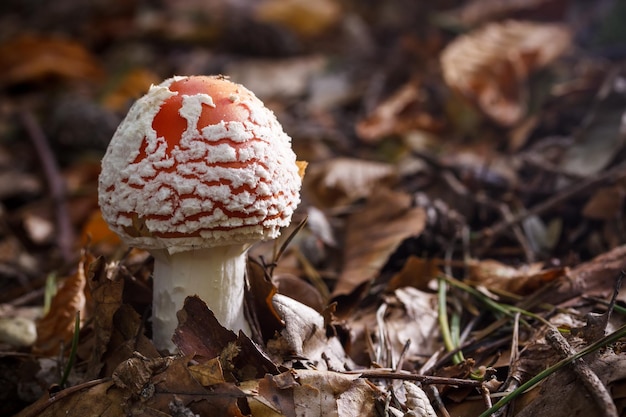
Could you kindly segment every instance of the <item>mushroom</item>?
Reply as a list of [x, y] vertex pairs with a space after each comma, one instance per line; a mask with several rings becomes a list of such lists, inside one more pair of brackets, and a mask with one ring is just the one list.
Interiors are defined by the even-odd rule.
[[187, 295], [197, 295], [204, 301], [224, 327], [249, 334], [250, 329], [244, 315], [244, 293], [247, 250], [254, 242], [276, 238], [282, 228], [290, 223], [292, 214], [300, 200], [301, 170], [291, 146], [291, 139], [283, 130], [273, 113], [248, 89], [221, 76], [172, 77], [151, 89], [132, 106], [115, 133], [103, 158], [99, 184], [99, 202], [105, 222], [130, 246], [148, 250], [154, 257], [152, 322], [154, 343], [157, 349], [175, 351], [171, 339], [177, 325], [176, 312], [181, 309]]

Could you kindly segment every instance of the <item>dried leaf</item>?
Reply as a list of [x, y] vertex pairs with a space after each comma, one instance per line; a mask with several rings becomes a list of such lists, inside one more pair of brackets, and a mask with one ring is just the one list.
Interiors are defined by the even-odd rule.
[[[45, 356], [57, 355], [62, 346], [69, 347], [74, 333], [75, 320], [76, 314], [80, 312], [83, 319], [85, 314], [86, 298], [85, 292], [87, 271], [88, 267], [94, 261], [93, 256], [88, 253], [84, 252], [79, 263], [76, 273], [67, 279], [52, 300], [49, 312], [40, 320], [37, 326], [38, 338], [33, 350]], [[69, 353], [69, 349], [65, 349], [65, 353]]]
[[406, 405], [409, 411], [405, 415], [405, 417], [436, 417], [437, 415], [434, 410], [426, 393], [418, 386], [408, 381], [404, 381], [403, 384], [406, 394]]
[[404, 287], [411, 286], [425, 291], [428, 287], [428, 283], [432, 281], [437, 275], [439, 272], [438, 263], [433, 260], [421, 258], [411, 255], [407, 260], [401, 270], [391, 278], [387, 287], [389, 291]]
[[379, 187], [388, 185], [394, 181], [396, 174], [393, 166], [385, 163], [347, 158], [338, 158], [317, 164], [311, 164], [306, 175], [303, 188], [320, 207], [340, 207], [348, 204], [360, 198], [366, 198]]
[[474, 282], [493, 290], [498, 290], [520, 295], [526, 295], [533, 292], [552, 281], [564, 276], [566, 273], [566, 268], [557, 268], [543, 269], [543, 265], [539, 263], [522, 266], [518, 268], [504, 264], [494, 260], [475, 260], [469, 262], [469, 269], [470, 279]]
[[380, 393], [375, 388], [357, 375], [349, 375], [326, 371], [294, 370], [299, 385], [294, 387], [294, 399], [296, 415], [304, 417], [314, 417], [332, 415], [344, 417], [361, 417], [375, 414], [376, 400]]
[[3, 70], [0, 80], [0, 85], [11, 85], [23, 83], [44, 81], [50, 77], [55, 77], [68, 80], [87, 81], [100, 81], [103, 76], [103, 71], [97, 60], [82, 44], [63, 38], [47, 36], [24, 35], [0, 45], [0, 66]]
[[474, 26], [491, 21], [501, 20], [504, 18], [512, 18], [521, 14], [527, 16], [531, 14], [547, 20], [553, 15], [555, 20], [563, 17], [562, 15], [567, 5], [567, 0], [510, 0], [506, 1], [498, 0], [471, 0], [463, 3], [459, 9], [446, 13], [443, 17], [453, 21], [457, 21], [464, 26]]
[[112, 374], [112, 378], [116, 386], [122, 389], [127, 400], [134, 396], [141, 396], [147, 385], [155, 374], [165, 371], [172, 362], [172, 358], [147, 358], [135, 353], [131, 358], [121, 363]]
[[111, 91], [104, 97], [102, 102], [105, 107], [113, 111], [122, 111], [127, 110], [130, 104], [146, 93], [152, 84], [158, 84], [162, 79], [152, 71], [145, 68], [136, 68], [123, 75]]
[[88, 382], [84, 388], [80, 390], [74, 390], [58, 398], [51, 399], [49, 395], [45, 395], [35, 403], [24, 409], [14, 417], [29, 417], [33, 416], [42, 417], [56, 417], [60, 415], [68, 417], [101, 416], [122, 416], [126, 414], [123, 408], [123, 394], [121, 390], [116, 389], [113, 381], [96, 381], [92, 382]]
[[585, 205], [582, 212], [583, 216], [591, 219], [604, 220], [612, 220], [618, 218], [624, 211], [624, 206], [626, 194], [626, 187], [621, 184], [611, 186], [602, 187], [596, 191], [590, 199]]
[[107, 266], [104, 257], [100, 257], [89, 265], [87, 278], [91, 296], [94, 305], [93, 312], [93, 320], [95, 341], [91, 355], [89, 369], [89, 373], [94, 379], [98, 376], [104, 364], [102, 360], [111, 339], [113, 331], [113, 321], [114, 315], [118, 310], [122, 303], [122, 296], [124, 285], [124, 281], [115, 276], [110, 277], [111, 268]]
[[319, 55], [308, 56], [278, 60], [274, 59], [263, 60], [259, 59], [235, 61], [228, 66], [225, 72], [230, 76], [232, 80], [245, 86], [255, 93], [258, 97], [265, 101], [268, 99], [301, 97], [306, 93], [310, 78], [321, 71], [327, 63], [325, 58]]
[[373, 112], [364, 119], [358, 122], [356, 128], [357, 135], [364, 141], [369, 143], [376, 142], [390, 135], [399, 135], [412, 130], [439, 131], [443, 128], [443, 123], [425, 110], [427, 97], [422, 90], [422, 86], [416, 82], [409, 82], [400, 88], [393, 94], [379, 105]]
[[347, 220], [343, 271], [333, 291], [334, 296], [351, 293], [354, 289], [376, 277], [391, 255], [406, 238], [419, 236], [425, 227], [426, 215], [422, 207], [412, 207], [411, 197], [403, 193], [381, 188], [371, 196], [363, 210], [354, 213]]
[[[429, 357], [441, 347], [437, 310], [437, 297], [434, 293], [421, 291], [411, 287], [406, 287], [395, 290], [392, 295], [384, 296], [384, 304], [376, 308], [372, 307], [358, 312], [349, 321], [352, 338], [351, 351], [361, 356], [354, 359], [361, 364], [369, 364], [372, 360], [381, 366], [397, 366], [397, 360], [406, 348], [405, 357]], [[368, 353], [373, 356], [367, 357], [363, 353]], [[372, 347], [378, 354], [370, 351]], [[411, 342], [407, 349], [407, 342]]]
[[281, 332], [281, 338], [279, 342], [273, 341], [274, 348], [279, 347], [283, 351], [278, 353], [284, 358], [295, 357], [304, 364], [320, 370], [329, 369], [341, 370], [350, 362], [341, 344], [337, 338], [327, 336], [323, 316], [309, 307], [281, 294], [276, 294], [272, 300], [274, 306], [285, 323], [285, 328]]
[[263, 417], [267, 416], [276, 417], [282, 416], [289, 417], [295, 417], [295, 407], [293, 395], [293, 387], [298, 385], [292, 372], [288, 371], [276, 376], [270, 375], [266, 375], [263, 379], [247, 381], [241, 384], [239, 388], [247, 394], [248, 404], [254, 417]]
[[219, 359], [214, 358], [200, 364], [188, 366], [191, 374], [199, 383], [205, 387], [226, 382], [224, 378], [221, 366]]
[[122, 243], [118, 235], [111, 230], [103, 219], [101, 211], [98, 209], [93, 212], [83, 227], [80, 240], [82, 246], [89, 246], [97, 248], [98, 252], [102, 252], [106, 253], [114, 250], [120, 247]]
[[442, 52], [440, 59], [444, 78], [447, 84], [477, 105], [482, 111], [496, 122], [504, 126], [510, 126], [520, 121], [525, 113], [527, 94], [525, 83], [531, 73], [547, 65], [564, 53], [571, 43], [571, 35], [568, 29], [562, 25], [514, 21], [510, 20], [500, 23], [492, 23], [458, 38], [448, 45]]
[[584, 177], [596, 174], [608, 166], [615, 159], [626, 143], [626, 135], [624, 129], [624, 109], [626, 105], [626, 91], [624, 87], [626, 80], [626, 71], [615, 71], [607, 77], [597, 96], [596, 104], [587, 115], [580, 128], [576, 133], [574, 145], [567, 147], [558, 165], [562, 171], [578, 176]]
[[178, 312], [179, 325], [176, 330], [173, 339], [182, 354], [187, 355], [201, 362], [218, 357], [219, 356], [226, 380], [242, 381], [254, 378], [259, 378], [268, 373], [275, 374], [279, 373], [277, 366], [242, 332], [237, 336], [231, 331], [221, 326], [213, 314], [202, 300], [195, 296], [186, 298], [183, 309]]
[[265, 0], [257, 7], [255, 15], [258, 20], [262, 22], [276, 24], [286, 27], [303, 36], [309, 37], [322, 34], [332, 26], [337, 23], [341, 15], [341, 10], [338, 2], [331, 0], [319, 0], [312, 2], [305, 0]]

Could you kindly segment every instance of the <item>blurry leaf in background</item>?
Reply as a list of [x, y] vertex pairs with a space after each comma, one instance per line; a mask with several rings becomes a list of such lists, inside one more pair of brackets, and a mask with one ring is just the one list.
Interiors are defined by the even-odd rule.
[[25, 34], [0, 45], [0, 67], [2, 71], [0, 75], [0, 85], [11, 85], [34, 82], [44, 82], [51, 78], [59, 78], [71, 81], [84, 81], [97, 82], [102, 80], [104, 75], [103, 69], [96, 57], [81, 44], [75, 41], [48, 35], [41, 35]]
[[103, 100], [103, 105], [110, 110], [122, 112], [128, 109], [129, 105], [147, 92], [152, 84], [157, 84], [161, 82], [160, 77], [149, 69], [141, 68], [135, 68], [126, 73], [116, 82], [111, 91], [106, 94]]
[[476, 105], [494, 121], [504, 126], [511, 126], [520, 121], [525, 114], [528, 97], [526, 82], [530, 74], [546, 66], [560, 56], [570, 47], [572, 35], [564, 25], [535, 23], [509, 20], [501, 23], [492, 23], [455, 39], [442, 51], [440, 59], [444, 78], [446, 83]]
[[111, 253], [122, 244], [118, 235], [112, 231], [110, 229], [104, 219], [103, 219], [101, 211], [98, 209], [93, 211], [92, 215], [88, 219], [83, 228], [81, 234], [81, 246], [85, 246], [98, 247], [98, 250], [104, 253]]
[[428, 98], [419, 82], [414, 81], [408, 83], [401, 87], [389, 97], [377, 106], [372, 113], [357, 123], [356, 128], [357, 135], [365, 142], [376, 142], [386, 137], [394, 134], [399, 135], [411, 130], [423, 130], [433, 132], [439, 131], [444, 127], [443, 122], [425, 110]]
[[59, 354], [61, 348], [65, 347], [65, 352], [69, 354], [69, 347], [74, 334], [75, 318], [77, 313], [81, 312], [81, 319], [85, 318], [86, 297], [85, 293], [87, 270], [89, 266], [94, 260], [91, 254], [83, 253], [76, 272], [65, 280], [63, 285], [53, 298], [49, 312], [37, 323], [38, 338], [33, 350], [42, 355], [54, 356]]
[[596, 101], [581, 124], [581, 128], [576, 132], [574, 145], [567, 147], [558, 165], [565, 172], [578, 176], [583, 177], [595, 174], [603, 169], [612, 162], [626, 143], [626, 124], [624, 116], [626, 115], [626, 72], [620, 70], [613, 72], [607, 76], [596, 97]]
[[626, 194], [626, 183], [622, 182], [622, 183], [597, 189], [584, 207], [582, 213], [586, 218], [600, 220], [609, 220], [618, 219], [621, 213], [623, 213]]
[[287, 28], [303, 36], [308, 37], [314, 36], [322, 34], [332, 26], [338, 22], [341, 17], [341, 9], [338, 2], [334, 0], [318, 0], [314, 1], [302, 0], [265, 0], [259, 4], [256, 10], [256, 18], [261, 22], [277, 24]]
[[304, 189], [317, 204], [322, 207], [339, 207], [347, 205], [360, 198], [366, 198], [378, 187], [391, 185], [396, 177], [395, 168], [390, 164], [353, 158], [336, 158], [324, 162], [309, 165], [304, 181]]
[[459, 8], [454, 10], [445, 12], [438, 17], [441, 21], [455, 25], [461, 25], [465, 27], [472, 27], [492, 21], [518, 17], [522, 15], [526, 18], [538, 17], [543, 20], [552, 19], [556, 20], [561, 19], [567, 10], [569, 4], [569, 0], [510, 0], [506, 1], [498, 0], [471, 0], [462, 3]]
[[419, 236], [425, 227], [426, 217], [424, 209], [420, 207], [413, 207], [410, 195], [381, 188], [373, 193], [363, 209], [350, 215], [347, 220], [343, 270], [334, 289], [333, 296], [349, 294], [357, 287], [374, 279], [393, 253], [406, 238]]
[[303, 96], [307, 91], [309, 80], [312, 76], [321, 72], [327, 63], [327, 59], [320, 55], [309, 55], [283, 59], [250, 59], [235, 61], [227, 65], [225, 72], [233, 81], [244, 85], [262, 100]]
[[539, 263], [517, 267], [510, 266], [494, 260], [473, 260], [469, 262], [469, 272], [471, 281], [484, 286], [492, 290], [502, 290], [511, 293], [521, 295], [530, 294], [553, 280], [563, 277], [567, 272], [566, 268], [554, 268], [544, 269], [543, 265]]

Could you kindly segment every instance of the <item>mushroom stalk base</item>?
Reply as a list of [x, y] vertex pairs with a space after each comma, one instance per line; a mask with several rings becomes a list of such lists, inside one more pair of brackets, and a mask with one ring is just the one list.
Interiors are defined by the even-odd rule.
[[244, 316], [244, 301], [245, 273], [248, 245], [232, 245], [169, 254], [165, 250], [151, 251], [155, 259], [153, 297], [153, 340], [157, 349], [173, 352], [177, 349], [171, 340], [178, 323], [176, 313], [183, 308], [185, 297], [196, 295], [205, 302], [221, 325], [237, 333], [240, 329], [250, 335], [250, 328]]

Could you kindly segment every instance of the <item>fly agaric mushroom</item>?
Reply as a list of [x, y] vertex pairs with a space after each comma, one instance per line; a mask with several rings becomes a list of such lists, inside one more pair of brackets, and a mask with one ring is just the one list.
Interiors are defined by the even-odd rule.
[[213, 312], [220, 323], [231, 330], [249, 332], [249, 326], [244, 316], [244, 279], [247, 250], [253, 243], [278, 237], [281, 227], [287, 226], [300, 199], [301, 172], [291, 145], [291, 139], [284, 131], [272, 112], [249, 90], [220, 76], [172, 77], [154, 87], [134, 104], [114, 135], [103, 159], [99, 183], [99, 202], [104, 218], [112, 229], [129, 245], [149, 251], [154, 256], [153, 337], [156, 348], [174, 351], [171, 339], [177, 324], [176, 313], [189, 295], [198, 295]]

